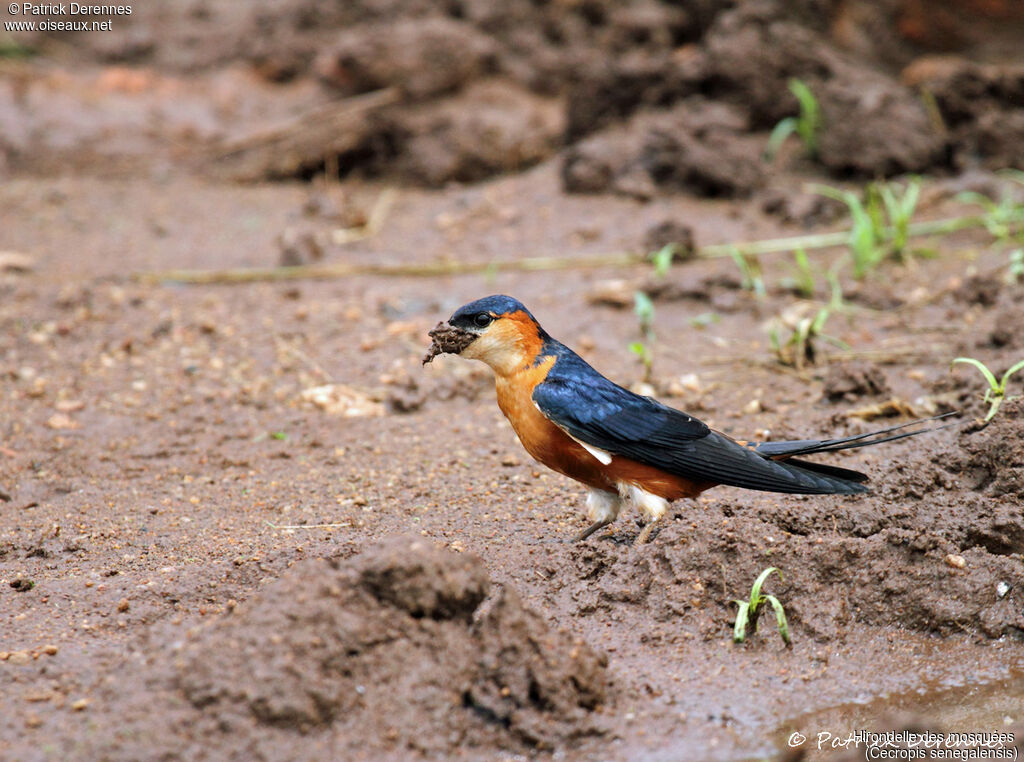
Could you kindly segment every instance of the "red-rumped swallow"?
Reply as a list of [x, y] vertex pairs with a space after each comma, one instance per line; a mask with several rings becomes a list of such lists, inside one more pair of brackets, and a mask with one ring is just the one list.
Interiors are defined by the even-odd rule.
[[804, 460], [800, 456], [856, 448], [909, 437], [932, 429], [891, 434], [913, 423], [839, 439], [762, 442], [740, 442], [714, 430], [697, 418], [614, 384], [567, 347], [550, 336], [522, 304], [511, 297], [496, 294], [459, 307], [446, 324], [442, 323], [429, 332], [433, 342], [423, 364], [444, 352], [482, 361], [494, 370], [498, 405], [529, 454], [547, 467], [588, 486], [587, 511], [591, 524], [575, 537], [581, 541], [615, 520], [627, 499], [636, 505], [648, 520], [635, 542], [646, 542], [675, 499], [695, 497], [713, 486], [725, 485], [770, 492], [806, 494], [855, 494], [867, 492], [865, 473]]

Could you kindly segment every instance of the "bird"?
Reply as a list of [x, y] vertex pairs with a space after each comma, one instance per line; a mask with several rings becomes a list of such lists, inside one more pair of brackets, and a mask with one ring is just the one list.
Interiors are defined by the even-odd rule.
[[467, 303], [429, 332], [432, 342], [422, 364], [446, 353], [486, 363], [494, 372], [497, 403], [526, 450], [537, 462], [588, 487], [586, 506], [590, 524], [574, 537], [580, 542], [615, 521], [625, 504], [632, 503], [646, 518], [635, 544], [647, 543], [675, 500], [695, 497], [714, 486], [725, 485], [766, 492], [819, 495], [824, 494], [854, 495], [867, 492], [865, 473], [807, 460], [805, 456], [873, 445], [914, 436], [940, 427], [892, 433], [924, 421], [917, 421], [843, 438], [760, 442], [735, 440], [687, 413], [631, 391], [609, 380], [564, 344], [550, 336], [521, 302], [507, 295], [492, 295]]

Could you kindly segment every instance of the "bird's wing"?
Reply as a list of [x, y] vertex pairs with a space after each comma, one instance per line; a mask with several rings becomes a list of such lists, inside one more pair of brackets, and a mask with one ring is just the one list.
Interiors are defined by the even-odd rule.
[[793, 493], [863, 492], [862, 486], [769, 459], [713, 430], [700, 420], [648, 398], [637, 395], [612, 383], [588, 367], [589, 374], [551, 374], [533, 390], [533, 401], [542, 414], [580, 442], [696, 482], [710, 482], [759, 490]]

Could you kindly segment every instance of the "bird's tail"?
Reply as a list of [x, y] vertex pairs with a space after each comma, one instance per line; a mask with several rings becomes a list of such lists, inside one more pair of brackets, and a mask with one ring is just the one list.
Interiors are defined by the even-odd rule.
[[[834, 468], [792, 460], [793, 457], [864, 447], [906, 438], [956, 425], [960, 422], [955, 422], [893, 434], [909, 427], [942, 419], [956, 413], [952, 412], [930, 418], [922, 419], [862, 434], [827, 440], [797, 440], [757, 443], [753, 448], [757, 453], [774, 460], [786, 460], [791, 463], [812, 470], [832, 469]], [[845, 469], [834, 469], [841, 472]], [[826, 474], [832, 471], [821, 471]]]

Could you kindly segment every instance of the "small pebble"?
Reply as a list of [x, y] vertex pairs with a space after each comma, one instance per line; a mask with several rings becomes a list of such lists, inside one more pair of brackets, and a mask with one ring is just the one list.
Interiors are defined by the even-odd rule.
[[90, 699], [86, 698], [82, 698], [75, 701], [71, 704], [72, 710], [77, 711], [82, 711], [87, 708], [90, 703]]
[[7, 659], [9, 663], [16, 665], [26, 665], [31, 661], [31, 657], [27, 651], [15, 651], [10, 653]]
[[944, 558], [945, 563], [951, 567], [961, 569], [966, 566], [966, 561], [963, 556], [954, 554], [949, 554]]
[[1008, 594], [1010, 587], [1006, 582], [1000, 581], [996, 587], [997, 597], [1002, 598]]
[[51, 655], [56, 655], [58, 652], [58, 646], [51, 644], [46, 644], [42, 650], [44, 654]]

